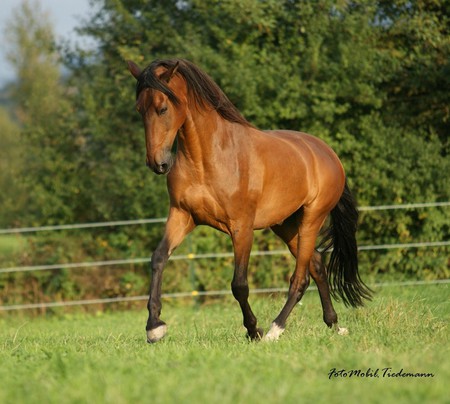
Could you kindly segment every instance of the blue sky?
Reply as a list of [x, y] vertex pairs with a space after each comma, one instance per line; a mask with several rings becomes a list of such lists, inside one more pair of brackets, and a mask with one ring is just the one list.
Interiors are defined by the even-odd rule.
[[[50, 14], [50, 18], [53, 24], [56, 35], [60, 38], [62, 37], [71, 41], [74, 41], [78, 38], [73, 28], [79, 25], [81, 19], [87, 18], [90, 14], [89, 0], [28, 0], [31, 5], [39, 3], [42, 10], [46, 11]], [[0, 0], [0, 86], [2, 86], [7, 82], [14, 79], [14, 73], [11, 66], [6, 59], [5, 53], [7, 49], [7, 45], [4, 32], [7, 22], [12, 18], [13, 10], [20, 6], [23, 0]]]

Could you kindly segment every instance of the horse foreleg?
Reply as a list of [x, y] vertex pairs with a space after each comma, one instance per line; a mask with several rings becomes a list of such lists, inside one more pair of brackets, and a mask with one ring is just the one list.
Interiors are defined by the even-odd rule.
[[168, 242], [166, 238], [163, 238], [154, 252], [151, 259], [151, 263], [152, 275], [148, 302], [147, 307], [149, 314], [146, 327], [147, 335], [147, 342], [152, 343], [156, 342], [166, 335], [167, 328], [166, 324], [160, 320], [160, 315], [162, 306], [161, 299], [162, 276], [163, 270], [169, 257], [168, 250]]
[[161, 301], [162, 275], [165, 266], [170, 256], [175, 249], [182, 241], [189, 232], [194, 228], [194, 224], [190, 215], [185, 212], [172, 208], [169, 213], [163, 238], [154, 252], [151, 261], [152, 276], [150, 288], [149, 298], [147, 306], [149, 314], [146, 327], [147, 335], [147, 342], [152, 343], [156, 342], [163, 338], [167, 331], [167, 326], [160, 318], [162, 305]]
[[246, 231], [240, 230], [236, 230], [232, 233], [232, 237], [235, 259], [235, 266], [233, 279], [231, 285], [233, 295], [238, 302], [241, 308], [243, 316], [243, 324], [247, 330], [249, 338], [253, 340], [261, 339], [263, 335], [263, 330], [257, 327], [257, 320], [251, 309], [248, 301], [249, 295], [249, 291], [247, 275], [248, 264], [253, 240], [253, 232], [251, 229]]

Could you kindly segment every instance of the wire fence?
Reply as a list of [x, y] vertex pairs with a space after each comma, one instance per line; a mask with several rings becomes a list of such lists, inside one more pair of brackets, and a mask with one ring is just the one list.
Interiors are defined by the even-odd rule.
[[111, 227], [131, 225], [153, 224], [160, 223], [165, 223], [168, 218], [152, 218], [148, 219], [126, 220], [119, 221], [101, 222], [83, 223], [62, 225], [44, 226], [18, 228], [0, 229], [0, 234], [14, 234], [36, 232], [50, 231], [61, 230], [84, 229], [92, 228]]
[[[129, 302], [144, 301], [148, 300], [148, 295], [143, 295], [139, 296], [128, 296], [109, 298], [105, 298], [82, 300], [66, 301], [42, 303], [37, 303], [14, 305], [0, 306], [0, 311], [11, 311], [33, 309], [41, 309], [99, 304], [99, 305], [115, 303], [124, 303]], [[170, 293], [162, 294], [163, 299], [195, 298], [200, 297], [215, 296], [213, 297], [233, 295], [230, 290], [206, 291], [194, 291], [188, 292]], [[377, 288], [401, 286], [403, 287], [412, 286], [441, 285], [450, 283], [450, 279], [443, 280], [423, 281], [408, 281], [400, 282], [378, 283], [370, 284], [370, 288]], [[263, 289], [251, 289], [249, 294], [266, 294], [287, 293], [289, 288], [267, 288]], [[317, 290], [317, 287], [311, 286], [306, 291], [312, 291]]]
[[[48, 231], [79, 229], [119, 226], [164, 223], [168, 218], [145, 219], [73, 224], [5, 229], [0, 229], [0, 235]], [[136, 264], [143, 264], [151, 262], [151, 258], [134, 258], [125, 259], [72, 263], [66, 263], [0, 268], [0, 274], [19, 272], [66, 269]], [[147, 296], [124, 297], [56, 302], [23, 304], [17, 305], [0, 306], [0, 311], [6, 311], [30, 309], [39, 309], [57, 307], [128, 302], [147, 300]], [[373, 245], [363, 245], [358, 247], [359, 251], [419, 248], [438, 247], [445, 247], [450, 245], [449, 239], [443, 241], [404, 243]], [[372, 211], [406, 209], [415, 209], [450, 206], [450, 202], [435, 202], [431, 203], [422, 203], [372, 206], [360, 207], [359, 211]], [[215, 253], [176, 255], [171, 257], [171, 261], [185, 260], [231, 258], [235, 255], [231, 251], [221, 253]], [[230, 294], [230, 291], [198, 291], [164, 294], [163, 298], [176, 298], [200, 296], [217, 296]], [[399, 285], [405, 286], [414, 285], [449, 283], [450, 279], [431, 281], [432, 282], [418, 281], [371, 285], [377, 287]], [[263, 251], [253, 251], [251, 256], [264, 256], [287, 255], [291, 253], [286, 249], [281, 250]], [[251, 293], [270, 293], [287, 292], [286, 288], [270, 288], [266, 289], [255, 289]]]
[[[82, 223], [58, 225], [15, 228], [0, 229], [0, 235], [13, 234], [48, 231], [82, 229], [134, 225], [165, 223], [167, 219], [166, 217], [162, 218], [152, 218], [146, 219], [126, 220], [102, 222]], [[446, 202], [415, 203], [407, 204], [386, 205], [357, 207], [360, 212], [367, 211], [393, 210], [416, 209], [434, 207], [443, 207], [450, 206], [450, 201]]]
[[[93, 267], [111, 266], [149, 263], [152, 259], [148, 258], [133, 258], [131, 259], [126, 259], [99, 261], [72, 263], [64, 263], [44, 265], [27, 266], [6, 268], [0, 268], [0, 273], [6, 273], [36, 271], [62, 269], [67, 269]], [[413, 248], [436, 247], [444, 247], [450, 245], [450, 241], [438, 241], [436, 242], [405, 243], [374, 245], [358, 246], [358, 251], [383, 250]], [[214, 259], [221, 258], [230, 258], [234, 257], [234, 252], [226, 252], [222, 253], [210, 253], [196, 254], [192, 253], [184, 255], [175, 255], [170, 257], [170, 261], [183, 260]], [[260, 251], [251, 252], [251, 256], [265, 256], [288, 255], [291, 253], [286, 249], [278, 249], [280, 250]]]

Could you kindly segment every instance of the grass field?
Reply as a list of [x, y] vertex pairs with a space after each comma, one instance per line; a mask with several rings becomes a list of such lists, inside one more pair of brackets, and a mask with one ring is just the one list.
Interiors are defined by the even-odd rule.
[[[166, 339], [155, 345], [145, 343], [145, 311], [123, 312], [92, 315], [63, 315], [50, 318], [27, 318], [24, 314], [4, 317], [0, 321], [0, 403], [301, 403], [442, 403], [449, 402], [448, 385], [450, 378], [449, 344], [447, 326], [449, 314], [449, 285], [425, 286], [389, 287], [379, 290], [374, 300], [366, 308], [355, 310], [336, 305], [342, 324], [350, 329], [349, 336], [340, 336], [327, 329], [321, 319], [321, 311], [317, 292], [309, 291], [290, 317], [287, 330], [277, 343], [250, 343], [245, 339], [239, 307], [231, 297], [225, 297], [217, 303], [202, 306], [198, 309], [165, 301], [163, 317], [170, 327]], [[253, 306], [261, 325], [266, 329], [285, 300], [282, 296], [262, 297], [252, 296]], [[387, 377], [402, 371], [406, 373], [432, 373], [434, 377]], [[361, 370], [360, 376], [342, 374], [328, 378], [332, 368], [345, 371]]]

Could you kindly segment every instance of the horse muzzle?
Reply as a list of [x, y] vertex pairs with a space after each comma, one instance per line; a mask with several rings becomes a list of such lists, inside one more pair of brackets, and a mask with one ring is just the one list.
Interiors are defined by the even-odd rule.
[[146, 165], [155, 173], [158, 175], [164, 175], [168, 174], [173, 165], [173, 157], [169, 154], [167, 157], [159, 161], [159, 160], [154, 162], [153, 164], [147, 159]]

